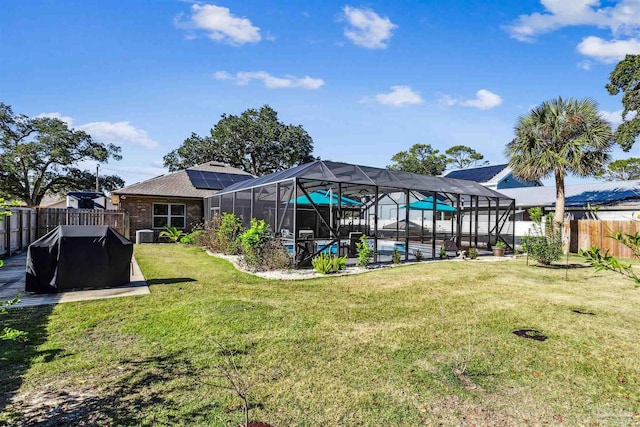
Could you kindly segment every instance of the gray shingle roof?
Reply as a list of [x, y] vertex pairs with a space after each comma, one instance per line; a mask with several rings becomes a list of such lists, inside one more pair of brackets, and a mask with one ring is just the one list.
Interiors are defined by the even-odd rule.
[[[215, 193], [218, 189], [211, 190], [197, 189], [193, 186], [185, 170], [181, 170], [127, 186], [112, 192], [113, 194], [124, 195], [158, 196], [192, 198], [203, 198]], [[237, 174], [250, 175], [250, 174], [237, 168], [228, 166], [217, 162], [209, 162], [187, 168], [191, 170], [196, 170]]]

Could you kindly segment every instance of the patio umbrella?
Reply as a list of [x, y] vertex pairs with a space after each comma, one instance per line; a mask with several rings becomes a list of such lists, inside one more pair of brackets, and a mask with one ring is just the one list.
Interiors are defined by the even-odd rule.
[[[423, 210], [421, 211], [429, 210], [429, 211], [434, 209], [433, 204], [433, 197], [428, 197], [423, 199], [415, 201], [409, 204], [409, 209], [418, 210]], [[436, 210], [439, 212], [454, 212], [458, 211], [454, 207], [438, 201], [436, 203]], [[400, 207], [405, 209], [406, 204]]]
[[[298, 205], [309, 205], [312, 203], [318, 206], [326, 206], [330, 205], [338, 207], [338, 196], [334, 193], [322, 190], [318, 190], [308, 194], [310, 195], [308, 199], [306, 195], [302, 195], [289, 201], [290, 205], [294, 203], [294, 199]], [[363, 204], [358, 201], [342, 196], [341, 201], [341, 206], [359, 206]], [[308, 201], [310, 197], [311, 201]]]

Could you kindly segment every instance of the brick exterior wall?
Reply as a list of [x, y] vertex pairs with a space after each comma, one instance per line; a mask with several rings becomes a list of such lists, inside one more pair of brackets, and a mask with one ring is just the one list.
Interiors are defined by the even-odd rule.
[[[123, 210], [129, 213], [130, 229], [130, 239], [135, 242], [136, 234], [136, 230], [149, 229], [153, 229], [153, 203], [171, 203], [184, 204], [186, 209], [186, 216], [185, 231], [190, 231], [192, 227], [203, 222], [203, 199], [183, 199], [167, 197], [148, 197], [125, 195], [120, 197], [119, 210]], [[154, 229], [155, 233], [156, 242], [161, 229]]]

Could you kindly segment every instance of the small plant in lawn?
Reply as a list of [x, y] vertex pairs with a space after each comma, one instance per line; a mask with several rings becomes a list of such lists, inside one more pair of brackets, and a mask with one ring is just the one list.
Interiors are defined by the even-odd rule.
[[366, 235], [362, 235], [356, 244], [357, 260], [357, 266], [366, 268], [371, 261], [373, 257], [374, 253], [373, 249], [369, 244], [368, 238]]
[[394, 247], [394, 249], [391, 255], [392, 263], [395, 264], [400, 264], [401, 260], [401, 255], [400, 250], [396, 247]]
[[447, 254], [446, 250], [444, 246], [441, 246], [439, 254], [439, 258], [442, 260], [447, 258]]
[[228, 255], [235, 255], [240, 253], [242, 249], [242, 245], [240, 237], [243, 233], [242, 221], [239, 217], [232, 213], [224, 213], [221, 218], [219, 227], [217, 230], [217, 244], [221, 252]]
[[423, 260], [424, 256], [423, 252], [419, 249], [418, 249], [414, 252], [415, 259], [419, 262]]
[[[607, 249], [603, 255], [599, 248], [594, 246], [587, 251], [580, 250], [579, 254], [585, 258], [585, 261], [595, 268], [595, 271], [609, 270], [620, 274], [627, 277], [633, 281], [636, 288], [640, 287], [640, 277], [635, 273], [631, 264], [622, 262], [615, 257], [609, 255]], [[636, 258], [640, 258], [640, 233], [630, 234], [625, 234], [618, 231], [613, 235], [608, 237], [618, 241], [631, 250]]]
[[[25, 342], [28, 335], [28, 332], [18, 330], [8, 327], [4, 327], [0, 332], [0, 340], [7, 340]], [[8, 308], [11, 306], [16, 304], [20, 301], [18, 296], [14, 299], [7, 301], [0, 301], [0, 315], [4, 315], [8, 313]]]
[[167, 226], [159, 233], [159, 237], [168, 239], [172, 242], [177, 243], [180, 241], [181, 237], [185, 235], [184, 231], [180, 230], [175, 227], [169, 227]]
[[542, 208], [529, 208], [529, 214], [533, 222], [532, 230], [523, 239], [523, 243], [529, 256], [542, 265], [548, 265], [560, 259], [563, 253], [562, 248], [561, 232], [558, 226], [554, 225], [552, 213], [544, 216], [544, 224], [542, 224], [543, 220]]
[[314, 266], [315, 271], [321, 274], [329, 274], [338, 272], [346, 268], [346, 264], [347, 256], [340, 257], [322, 253], [317, 256], [311, 261], [313, 268]]
[[478, 252], [477, 248], [473, 247], [472, 247], [470, 248], [469, 249], [467, 255], [470, 259], [476, 259], [478, 256]]
[[[252, 347], [249, 351], [247, 364], [242, 365], [242, 355], [226, 348], [216, 341], [217, 346], [221, 349], [219, 352], [223, 358], [222, 363], [218, 364], [216, 368], [219, 374], [217, 378], [221, 379], [222, 383], [218, 382], [214, 383], [214, 386], [230, 390], [233, 393], [242, 401], [242, 407], [244, 422], [239, 427], [248, 427], [250, 424], [250, 402], [252, 398], [253, 389], [261, 382], [269, 379], [265, 373], [256, 371], [255, 364], [254, 351]], [[271, 380], [277, 378], [276, 374], [272, 376]]]

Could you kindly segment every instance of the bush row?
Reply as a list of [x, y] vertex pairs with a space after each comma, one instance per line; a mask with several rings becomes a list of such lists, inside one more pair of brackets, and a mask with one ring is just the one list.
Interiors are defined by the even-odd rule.
[[205, 222], [202, 227], [202, 232], [196, 236], [195, 243], [208, 248], [215, 252], [231, 255], [242, 255], [243, 261], [247, 268], [256, 271], [263, 271], [290, 268], [292, 264], [292, 258], [287, 252], [280, 240], [272, 232], [269, 225], [262, 220], [252, 219], [250, 227], [245, 229], [242, 224], [242, 220], [233, 213], [225, 213], [221, 216], [216, 214], [211, 220]]

